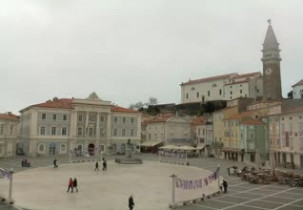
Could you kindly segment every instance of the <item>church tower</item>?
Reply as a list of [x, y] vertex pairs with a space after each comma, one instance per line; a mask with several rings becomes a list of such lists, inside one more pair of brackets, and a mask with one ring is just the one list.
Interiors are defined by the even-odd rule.
[[279, 45], [275, 36], [270, 20], [268, 20], [269, 25], [267, 31], [265, 39], [263, 46], [263, 51], [262, 49], [263, 55], [262, 59], [263, 65], [263, 99], [266, 100], [281, 100], [282, 98], [281, 80], [280, 67], [280, 63], [281, 59], [279, 53], [280, 52]]

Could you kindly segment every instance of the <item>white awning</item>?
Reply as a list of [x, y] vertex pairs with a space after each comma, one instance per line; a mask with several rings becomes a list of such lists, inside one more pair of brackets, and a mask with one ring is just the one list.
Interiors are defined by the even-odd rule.
[[201, 145], [200, 145], [195, 148], [196, 150], [200, 150], [204, 148], [205, 146], [205, 144]]
[[148, 141], [141, 143], [140, 146], [143, 147], [153, 147], [163, 142], [161, 141]]
[[170, 150], [175, 150], [179, 149], [179, 147], [174, 145], [166, 145], [158, 148], [161, 148], [159, 149]]
[[191, 150], [195, 150], [198, 149], [190, 146], [184, 145], [185, 146], [180, 146], [179, 149], [182, 150], [187, 150], [187, 151]]

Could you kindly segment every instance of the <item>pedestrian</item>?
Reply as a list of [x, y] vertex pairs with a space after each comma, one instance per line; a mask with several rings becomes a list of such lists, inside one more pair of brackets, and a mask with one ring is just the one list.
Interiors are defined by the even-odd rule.
[[72, 178], [70, 178], [68, 183], [68, 187], [67, 191], [68, 193], [70, 189], [73, 194], [73, 188], [74, 184]]
[[58, 168], [57, 161], [55, 158], [53, 162], [54, 168]]
[[134, 204], [135, 206], [133, 196], [131, 195], [128, 200], [129, 210], [133, 210]]
[[98, 161], [96, 161], [95, 166], [95, 171], [99, 171], [99, 165]]
[[103, 170], [102, 168], [103, 171], [107, 171], [107, 163], [105, 159], [103, 159]]
[[77, 183], [77, 179], [75, 177], [73, 181], [73, 186], [76, 190], [76, 192], [78, 192]]
[[224, 179], [222, 184], [224, 189], [224, 193], [227, 193], [227, 190], [228, 184], [226, 180], [225, 181]]

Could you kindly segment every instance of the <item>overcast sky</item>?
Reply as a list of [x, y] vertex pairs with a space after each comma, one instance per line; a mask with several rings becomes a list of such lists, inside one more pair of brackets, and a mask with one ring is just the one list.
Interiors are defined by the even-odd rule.
[[280, 45], [282, 61], [281, 67], [283, 95], [286, 97], [293, 84], [303, 78], [303, 0], [286, 0], [173, 0], [0, 0], [0, 112], [12, 111], [17, 115], [19, 110], [36, 103], [41, 103], [56, 96], [60, 98], [85, 98], [94, 90], [102, 100], [109, 100], [116, 104], [126, 107], [138, 101], [147, 102], [150, 96], [156, 97], [160, 103], [181, 103], [181, 83], [189, 80], [235, 72], [242, 73], [262, 71], [261, 50], [268, 25], [267, 19], [271, 18], [274, 31]]

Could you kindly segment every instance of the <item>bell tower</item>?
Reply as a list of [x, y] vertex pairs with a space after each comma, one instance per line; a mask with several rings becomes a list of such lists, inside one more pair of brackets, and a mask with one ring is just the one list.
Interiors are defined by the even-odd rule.
[[281, 60], [279, 52], [280, 52], [279, 45], [275, 36], [273, 29], [271, 25], [271, 20], [268, 20], [269, 25], [267, 31], [265, 39], [263, 46], [263, 51], [262, 49], [263, 55], [262, 59], [263, 65], [263, 99], [266, 100], [281, 100], [282, 98], [281, 78], [280, 69], [280, 62]]

